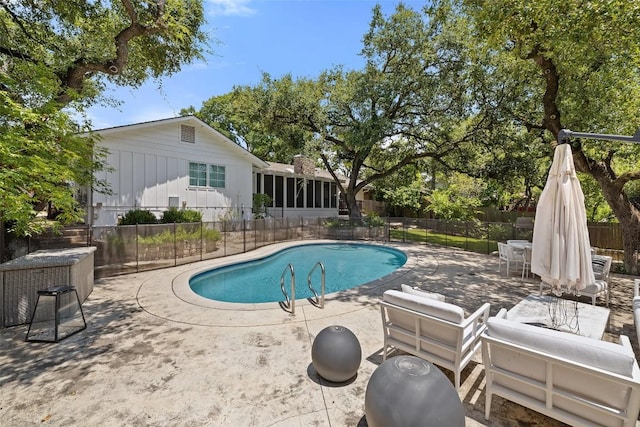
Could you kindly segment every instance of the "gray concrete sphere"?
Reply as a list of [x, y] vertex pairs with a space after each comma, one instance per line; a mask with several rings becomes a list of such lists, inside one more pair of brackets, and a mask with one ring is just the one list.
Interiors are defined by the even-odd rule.
[[343, 382], [353, 378], [356, 374], [361, 362], [362, 353], [360, 344], [356, 336], [348, 329], [342, 326], [334, 325], [324, 328], [315, 338], [312, 347], [312, 363], [317, 373], [323, 378], [329, 381], [336, 382]]
[[368, 427], [402, 427], [433, 426], [464, 427], [465, 423], [464, 410], [458, 394], [449, 379], [437, 368], [431, 363], [413, 356], [396, 356], [385, 361], [374, 371], [368, 383], [365, 395], [365, 411]]

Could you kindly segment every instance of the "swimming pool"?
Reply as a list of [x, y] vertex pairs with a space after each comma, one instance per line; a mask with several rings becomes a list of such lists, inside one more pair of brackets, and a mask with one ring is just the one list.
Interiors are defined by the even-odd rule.
[[[212, 300], [241, 303], [258, 303], [283, 301], [284, 297], [280, 289], [280, 279], [289, 262], [293, 265], [296, 277], [296, 299], [305, 299], [313, 296], [307, 285], [307, 275], [319, 260], [325, 266], [326, 278], [326, 294], [352, 288], [385, 276], [403, 266], [407, 260], [406, 254], [399, 250], [382, 246], [363, 244], [341, 243], [309, 244], [291, 247], [264, 258], [213, 269], [193, 276], [189, 281], [189, 286], [196, 294]], [[320, 294], [321, 275], [320, 268], [316, 268], [312, 276], [314, 289]], [[285, 275], [285, 289], [290, 292], [290, 275]]]

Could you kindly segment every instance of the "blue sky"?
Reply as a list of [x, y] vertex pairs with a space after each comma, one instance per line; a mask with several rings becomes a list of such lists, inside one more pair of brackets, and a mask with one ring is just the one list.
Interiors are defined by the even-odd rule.
[[[295, 77], [315, 77], [322, 71], [341, 64], [350, 69], [359, 69], [364, 64], [359, 54], [362, 47], [362, 38], [369, 28], [373, 8], [377, 3], [381, 4], [385, 15], [392, 13], [398, 1], [392, 0], [204, 0], [208, 23], [206, 29], [218, 43], [211, 44], [215, 54], [207, 57], [206, 61], [185, 65], [181, 72], [160, 80], [161, 90], [156, 81], [147, 81], [140, 89], [124, 88], [110, 88], [105, 94], [121, 101], [120, 107], [92, 107], [88, 113], [95, 129], [178, 116], [180, 109], [192, 106], [199, 109], [204, 101], [211, 97], [228, 93], [237, 85], [253, 85], [259, 82], [264, 71], [277, 78], [289, 72]], [[410, 0], [403, 2], [416, 9], [421, 8], [425, 1]]]

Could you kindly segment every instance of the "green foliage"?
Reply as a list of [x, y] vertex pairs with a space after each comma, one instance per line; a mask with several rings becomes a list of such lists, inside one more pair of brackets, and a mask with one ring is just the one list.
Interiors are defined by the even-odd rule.
[[450, 235], [450, 234], [435, 233], [429, 230], [414, 228], [410, 229], [394, 229], [390, 230], [390, 237], [393, 239], [401, 239], [418, 242], [423, 242], [451, 247], [455, 247], [479, 253], [490, 253], [497, 250], [497, 241], [470, 237]]
[[168, 229], [156, 234], [145, 236], [139, 236], [138, 243], [142, 245], [160, 245], [174, 241], [198, 241], [201, 239], [207, 241], [216, 241], [220, 240], [221, 236], [220, 232], [214, 229], [206, 228], [200, 231], [200, 227], [195, 228], [191, 227], [178, 226], [175, 230], [175, 236], [173, 230]]
[[121, 225], [149, 224], [156, 224], [158, 221], [155, 215], [151, 212], [147, 210], [137, 209], [128, 212], [119, 220], [118, 224]]
[[282, 131], [277, 134], [268, 131], [261, 120], [256, 120], [252, 117], [261, 116], [262, 112], [254, 102], [254, 89], [247, 87], [239, 87], [229, 94], [213, 97], [203, 103], [202, 108], [198, 111], [193, 111], [193, 107], [182, 111], [182, 114], [192, 113], [239, 145], [246, 147], [251, 153], [264, 160], [272, 162], [290, 163], [294, 155], [304, 153], [304, 146], [307, 135], [301, 131]]
[[[492, 66], [497, 81], [509, 88], [509, 96], [502, 99], [492, 96], [497, 110], [528, 131], [542, 134], [552, 148], [561, 129], [601, 134], [632, 135], [637, 131], [640, 106], [640, 9], [636, 3], [622, 0], [580, 2], [553, 0], [530, 1], [526, 0], [444, 0], [438, 3], [454, 15], [464, 16], [473, 30], [468, 40], [474, 55]], [[624, 229], [625, 268], [635, 272], [637, 265], [635, 253], [640, 242], [640, 236], [635, 230], [640, 224], [640, 210], [627, 192], [633, 181], [640, 181], [640, 145], [587, 139], [571, 141], [576, 170], [590, 175], [600, 188], [602, 195]], [[588, 207], [591, 218], [608, 217], [597, 202]]]
[[268, 212], [267, 207], [272, 206], [272, 199], [269, 195], [261, 193], [254, 193], [252, 197], [253, 209], [254, 218], [258, 219], [265, 218]]
[[[424, 176], [416, 171], [414, 174], [402, 172], [394, 174], [380, 183], [376, 188], [376, 193], [381, 194], [382, 198], [392, 210], [399, 209], [410, 209], [415, 212], [419, 212], [423, 207], [427, 190]], [[408, 181], [409, 178], [414, 180]]]
[[[202, 57], [205, 48], [206, 34], [200, 30], [204, 20], [201, 0], [157, 0], [146, 2], [127, 2], [128, 8], [122, 2], [12, 2], [3, 2], [0, 8], [0, 147], [0, 218], [9, 223], [18, 234], [28, 235], [40, 232], [46, 227], [83, 221], [84, 212], [74, 197], [80, 186], [108, 193], [105, 182], [94, 180], [94, 173], [103, 168], [105, 153], [94, 149], [93, 137], [87, 133], [90, 123], [77, 124], [86, 108], [97, 102], [112, 102], [101, 97], [107, 81], [116, 85], [137, 87], [150, 77], [157, 78], [177, 72], [183, 64]], [[54, 223], [44, 223], [38, 214], [50, 201], [60, 213]]]
[[[46, 106], [38, 110], [25, 106], [13, 98], [8, 92], [1, 89], [3, 85], [9, 83], [0, 72], [0, 166], [0, 218], [6, 221], [11, 221], [13, 229], [18, 235], [29, 235], [41, 232], [50, 225], [75, 223], [82, 220], [84, 212], [74, 196], [79, 186], [92, 184], [92, 171], [100, 167], [100, 153], [96, 153], [96, 157], [92, 158], [93, 140], [77, 135], [78, 129], [73, 123], [67, 113]], [[46, 222], [36, 214], [46, 208], [46, 202], [51, 202], [60, 213], [56, 222]], [[94, 188], [101, 184], [94, 181]]]
[[448, 189], [436, 189], [427, 196], [428, 204], [426, 209], [434, 214], [439, 219], [467, 221], [475, 219], [477, 214], [477, 209], [481, 204], [477, 198], [467, 198], [454, 194], [452, 190]]
[[195, 210], [183, 209], [178, 209], [173, 207], [163, 212], [163, 213], [160, 219], [160, 223], [196, 223], [202, 221], [202, 215], [200, 211]]
[[[362, 55], [367, 63], [362, 70], [346, 71], [340, 67], [325, 71], [316, 78], [294, 79], [290, 74], [276, 79], [266, 73], [258, 86], [236, 88], [230, 101], [224, 98], [223, 116], [231, 119], [231, 126], [225, 120], [224, 127], [242, 133], [248, 123], [251, 129], [258, 128], [289, 147], [293, 146], [321, 159], [325, 168], [336, 175], [341, 174], [352, 178], [345, 184], [338, 182], [352, 217], [361, 217], [355, 195], [368, 184], [378, 182], [406, 167], [426, 158], [441, 159], [455, 153], [459, 155], [468, 149], [467, 143], [478, 129], [488, 123], [468, 117], [473, 115], [467, 92], [461, 82], [466, 77], [462, 65], [466, 63], [461, 37], [449, 27], [433, 25], [429, 17], [399, 4], [392, 16], [384, 17], [379, 6], [374, 9], [369, 31], [364, 35]], [[269, 145], [273, 140], [258, 140], [243, 135], [244, 140], [265, 146], [264, 152], [271, 152]], [[218, 107], [211, 106], [204, 113], [213, 113], [211, 121], [216, 122]]]
[[383, 218], [381, 218], [375, 213], [369, 213], [363, 217], [363, 224], [369, 227], [376, 227], [383, 226], [387, 223], [386, 222]]

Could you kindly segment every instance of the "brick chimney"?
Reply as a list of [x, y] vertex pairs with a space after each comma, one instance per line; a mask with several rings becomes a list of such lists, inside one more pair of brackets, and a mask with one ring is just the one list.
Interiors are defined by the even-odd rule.
[[315, 175], [315, 168], [314, 164], [312, 160], [301, 155], [295, 155], [293, 159], [294, 173], [304, 175], [311, 176]]

